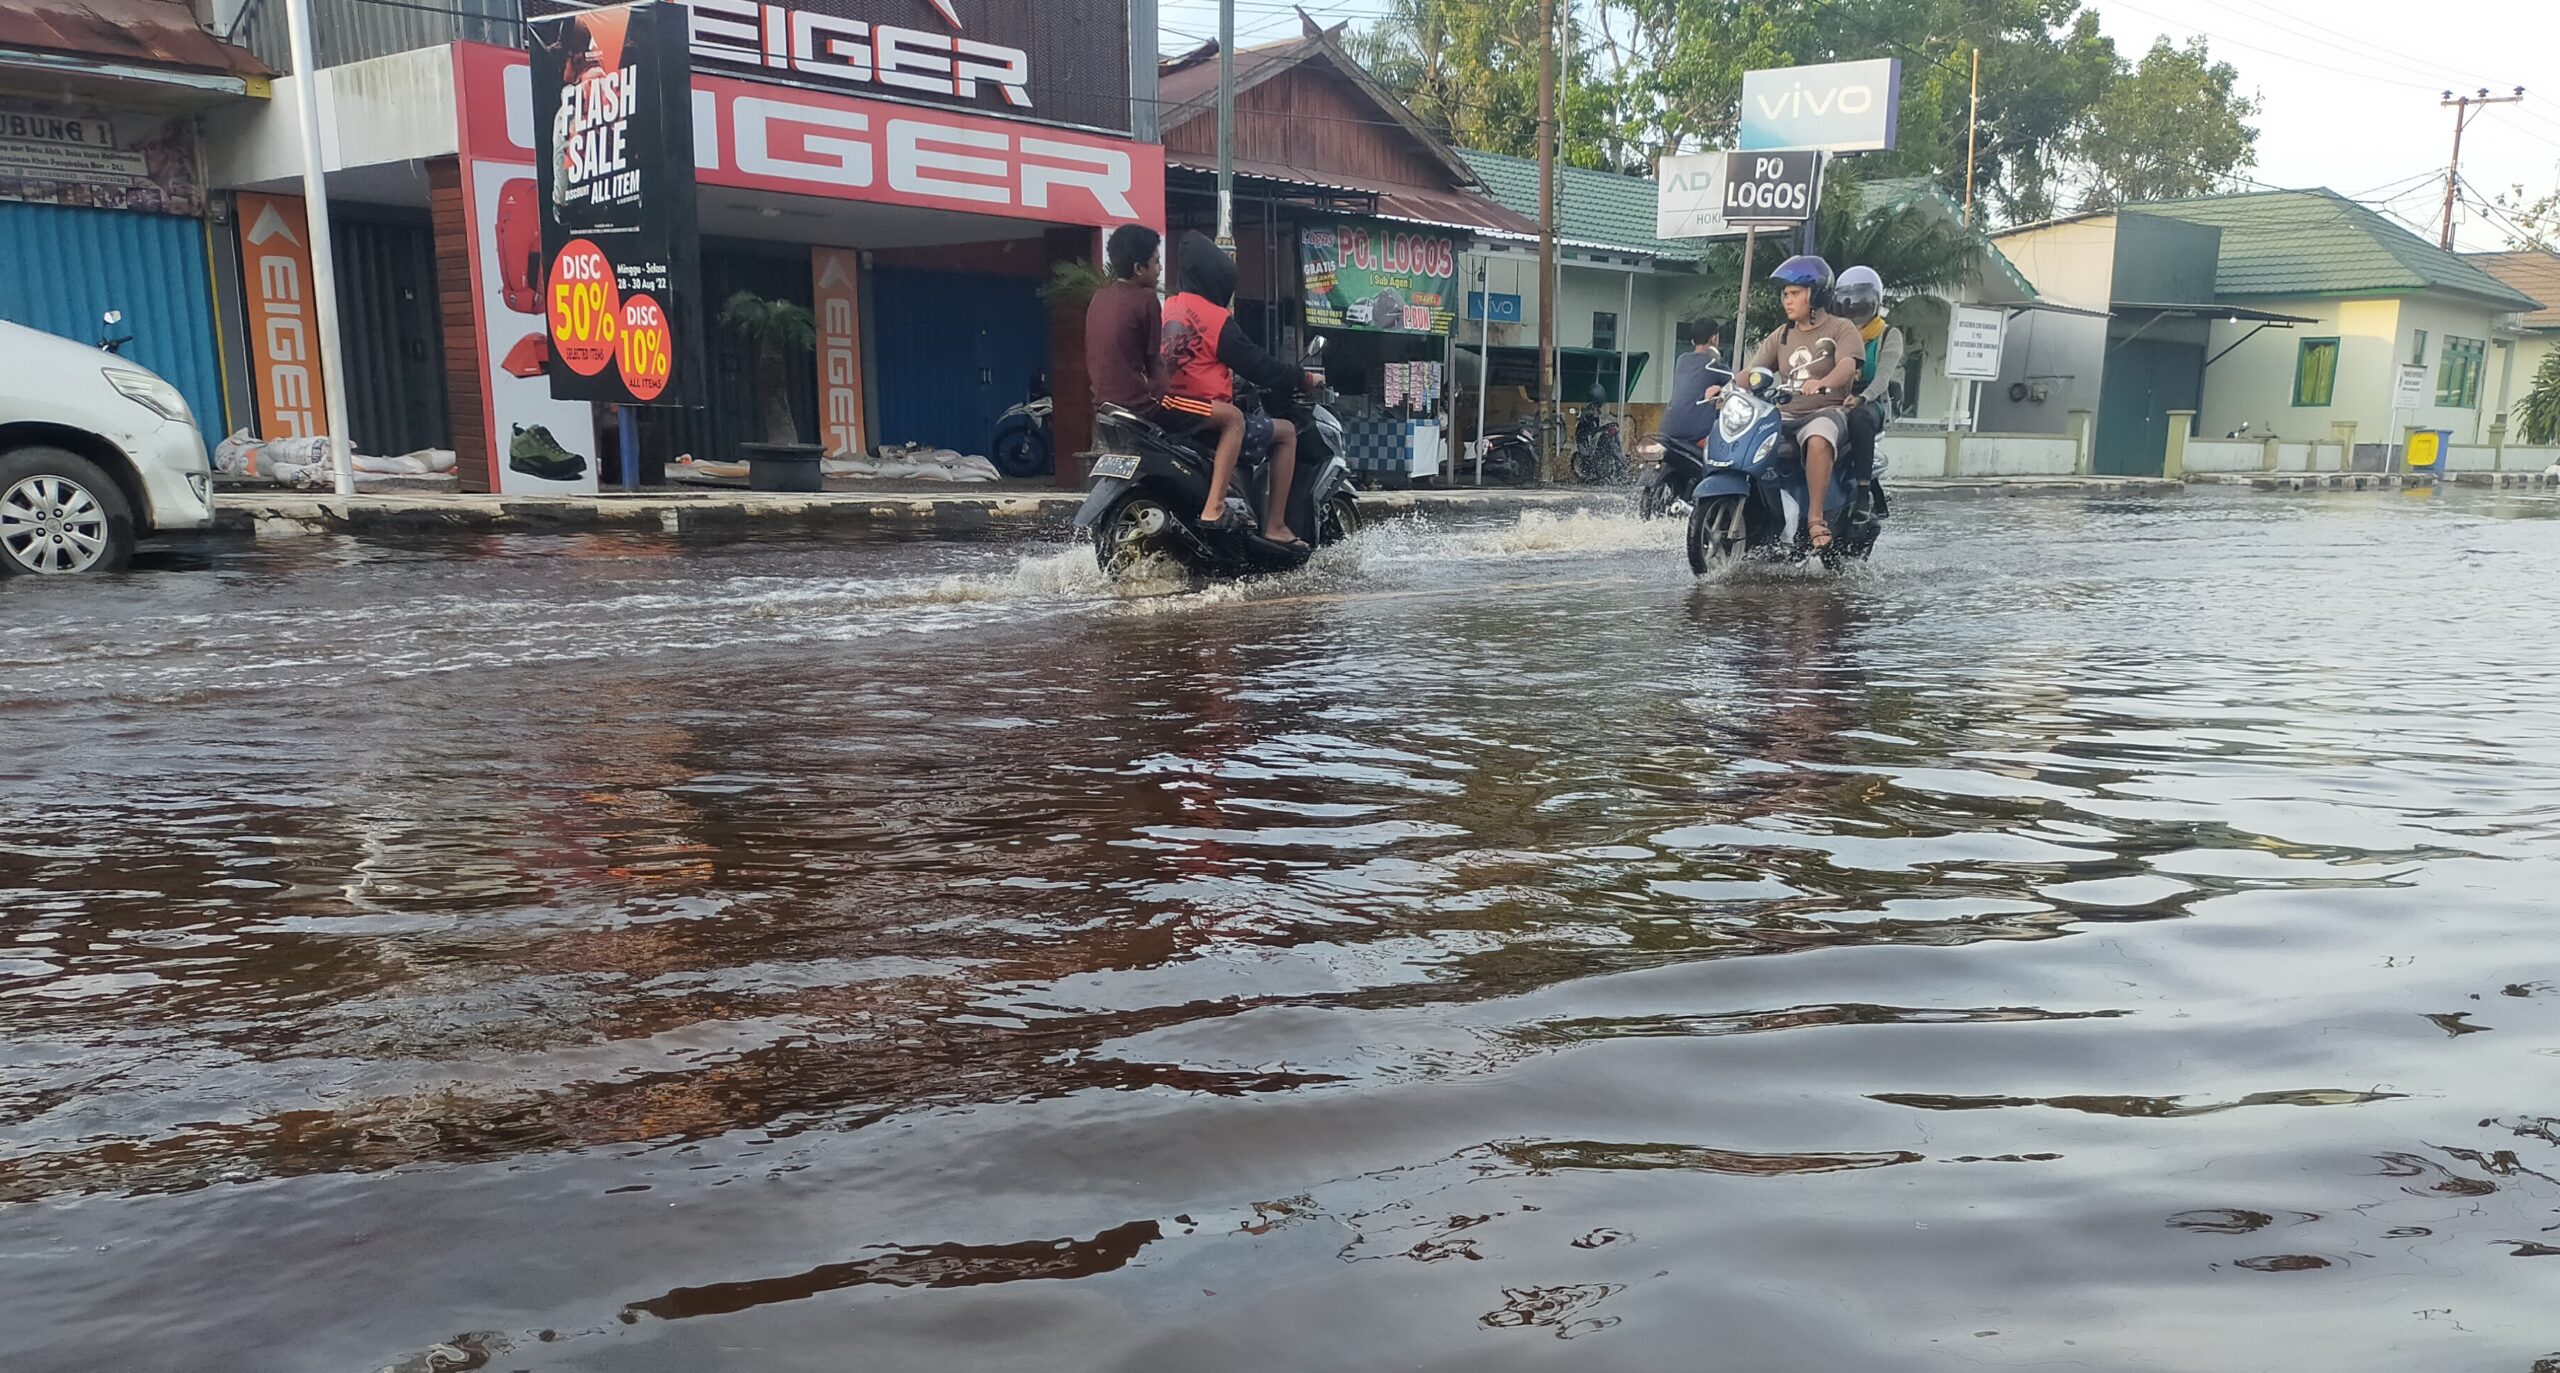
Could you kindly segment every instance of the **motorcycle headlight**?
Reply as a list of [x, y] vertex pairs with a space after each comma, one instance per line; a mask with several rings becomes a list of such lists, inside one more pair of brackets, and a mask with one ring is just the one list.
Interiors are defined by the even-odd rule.
[[1636, 455], [1644, 458], [1659, 459], [1665, 451], [1665, 445], [1658, 439], [1649, 438], [1638, 443], [1633, 450]]
[[102, 369], [102, 376], [124, 396], [170, 421], [192, 425], [192, 417], [183, 395], [172, 386], [154, 375], [130, 368], [107, 367]]
[[1718, 421], [1723, 437], [1728, 441], [1737, 440], [1755, 419], [1755, 407], [1751, 398], [1744, 394], [1730, 392], [1721, 406]]

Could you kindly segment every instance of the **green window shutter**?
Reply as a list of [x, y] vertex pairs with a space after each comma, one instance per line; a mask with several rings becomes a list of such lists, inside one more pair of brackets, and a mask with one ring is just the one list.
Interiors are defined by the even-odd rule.
[[2299, 343], [2292, 404], [2298, 407], [2324, 407], [2332, 404], [2340, 343], [2337, 337], [2303, 339]]
[[2438, 370], [2438, 389], [2436, 402], [2439, 406], [2457, 408], [2474, 408], [2478, 406], [2485, 365], [2486, 343], [2482, 340], [2447, 335], [2443, 343]]

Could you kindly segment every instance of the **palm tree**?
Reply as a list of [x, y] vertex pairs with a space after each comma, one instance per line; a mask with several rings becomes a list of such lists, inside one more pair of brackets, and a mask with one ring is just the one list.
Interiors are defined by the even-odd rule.
[[2560, 444], [2560, 349], [2555, 349], [2544, 357], [2535, 374], [2531, 389], [2512, 406], [2522, 443], [2539, 446]]
[[727, 299], [720, 323], [747, 339], [756, 351], [756, 390], [767, 444], [792, 445], [799, 442], [799, 431], [791, 407], [786, 367], [788, 353], [813, 348], [815, 339], [814, 318], [807, 306], [761, 297], [742, 289]]

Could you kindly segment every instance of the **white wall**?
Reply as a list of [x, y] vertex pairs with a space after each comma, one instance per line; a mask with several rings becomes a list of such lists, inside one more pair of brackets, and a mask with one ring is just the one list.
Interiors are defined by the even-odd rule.
[[[2498, 337], [2507, 312], [2452, 297], [2431, 294], [2403, 301], [2396, 342], [2398, 361], [2410, 360], [2415, 330], [2424, 329], [2428, 335], [2423, 362], [2427, 369], [2426, 404], [2415, 416], [2402, 414], [2392, 422], [2387, 434], [2396, 441], [2403, 425], [2449, 430], [2454, 443], [2477, 444], [2489, 440], [2488, 426], [2495, 413], [2500, 350], [2487, 346]], [[2482, 342], [2484, 371], [2479, 404], [2470, 408], [2434, 405], [2440, 379], [2445, 340], [2452, 335]]]
[[[321, 71], [320, 133], [323, 167], [331, 172], [456, 154], [459, 134], [451, 47], [413, 50]], [[275, 78], [272, 99], [222, 109], [208, 115], [207, 162], [215, 187], [255, 187], [302, 173], [298, 104], [304, 84], [298, 76]]]
[[2041, 299], [2054, 303], [2103, 312], [2111, 309], [2116, 224], [2110, 215], [2018, 231], [1996, 237], [1996, 245], [2036, 288]]
[[[1959, 436], [1958, 474], [1962, 476], [2065, 476], [2078, 471], [2078, 450], [2070, 438], [2038, 435], [1968, 434]], [[1879, 438], [1879, 452], [1888, 462], [1888, 474], [1904, 478], [1932, 478], [1946, 475], [1946, 435], [1921, 431], [1888, 432]]]

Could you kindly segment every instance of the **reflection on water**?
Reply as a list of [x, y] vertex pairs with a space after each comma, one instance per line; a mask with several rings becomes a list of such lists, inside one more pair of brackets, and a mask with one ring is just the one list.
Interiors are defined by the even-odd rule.
[[0, 587], [0, 990], [0, 1367], [329, 1369], [868, 1368], [1516, 1367], [1578, 1365], [1765, 1369], [2063, 1367], [2526, 1369], [2560, 1349], [2543, 1261], [2560, 1249], [2560, 974], [2546, 933], [2560, 818], [2549, 504], [2448, 494], [2433, 501], [1910, 502], [1872, 569], [1688, 577], [1672, 530], [1602, 513], [1379, 528], [1290, 578], [1216, 589], [1104, 585], [1081, 554], [1001, 545], [720, 547], [566, 538], [396, 551], [330, 543], [233, 553], [123, 582]]

